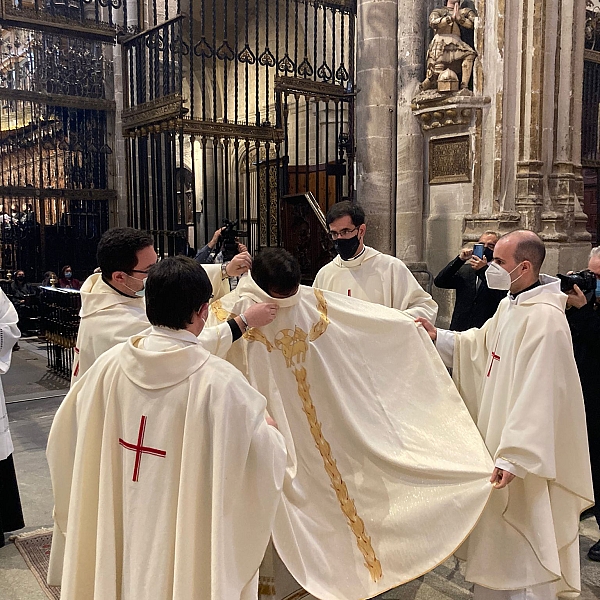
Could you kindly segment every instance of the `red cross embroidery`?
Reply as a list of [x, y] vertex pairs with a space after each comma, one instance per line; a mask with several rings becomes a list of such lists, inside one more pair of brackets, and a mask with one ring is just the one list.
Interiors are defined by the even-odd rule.
[[492, 350], [491, 356], [491, 360], [489, 369], [487, 375], [487, 377], [490, 377], [491, 372], [494, 361], [495, 360], [499, 362], [500, 360], [500, 356], [498, 355], [493, 351]]
[[144, 453], [162, 457], [166, 457], [166, 451], [160, 450], [150, 447], [143, 446], [147, 416], [142, 416], [141, 418], [137, 444], [126, 443], [123, 439], [119, 438], [119, 444], [125, 448], [136, 452], [135, 463], [132, 481], [137, 482], [139, 478], [139, 474], [142, 456]]
[[347, 294], [350, 298], [351, 296], [351, 289], [348, 289], [347, 292]]
[[[79, 372], [79, 359], [77, 356], [77, 361], [73, 375], [75, 376], [73, 377], [77, 377]], [[74, 350], [75, 354], [79, 355], [80, 352], [78, 348], [74, 346]]]

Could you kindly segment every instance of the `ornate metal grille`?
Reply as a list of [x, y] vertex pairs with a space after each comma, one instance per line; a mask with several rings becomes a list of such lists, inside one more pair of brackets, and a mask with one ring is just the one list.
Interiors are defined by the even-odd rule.
[[354, 56], [355, 0], [188, 0], [149, 6], [146, 27], [142, 33], [122, 39], [127, 88], [122, 127], [128, 140], [128, 171], [131, 225], [155, 231], [159, 252], [168, 253], [198, 249], [226, 219], [238, 219], [250, 250], [281, 242], [280, 199], [286, 195], [311, 191], [324, 211], [336, 200], [353, 195], [354, 127]]
[[55, 31], [62, 34], [66, 29], [74, 36], [113, 42], [118, 31], [137, 31], [138, 3], [121, 0], [0, 0], [0, 15], [4, 26], [13, 26], [31, 28], [37, 31]]
[[109, 47], [103, 42], [30, 29], [6, 28], [0, 31], [0, 244], [0, 268], [5, 274], [17, 268], [26, 270], [31, 280], [40, 281], [45, 270], [58, 271], [63, 264], [70, 263], [82, 277], [95, 267], [95, 246], [101, 234], [108, 226], [109, 204], [116, 196], [109, 188], [109, 163], [112, 153], [107, 130], [109, 115], [114, 109], [114, 102], [106, 98], [106, 84], [112, 77]]

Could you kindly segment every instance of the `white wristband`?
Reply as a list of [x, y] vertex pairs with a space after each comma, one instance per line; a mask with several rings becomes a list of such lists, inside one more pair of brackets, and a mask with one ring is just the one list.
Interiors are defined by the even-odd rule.
[[244, 314], [239, 314], [240, 318], [244, 324], [246, 329], [250, 329], [249, 328], [248, 322]]

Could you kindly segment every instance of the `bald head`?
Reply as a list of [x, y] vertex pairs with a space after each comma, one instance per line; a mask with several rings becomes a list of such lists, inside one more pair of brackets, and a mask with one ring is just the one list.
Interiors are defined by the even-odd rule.
[[524, 261], [529, 261], [536, 275], [539, 275], [540, 270], [546, 254], [544, 243], [536, 233], [528, 230], [516, 230], [501, 237], [498, 243], [507, 244], [511, 244], [513, 251], [513, 255], [516, 263], [520, 263]]

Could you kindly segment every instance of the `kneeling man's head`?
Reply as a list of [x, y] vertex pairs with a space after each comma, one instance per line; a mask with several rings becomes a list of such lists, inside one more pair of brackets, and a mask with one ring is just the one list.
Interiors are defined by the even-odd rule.
[[188, 329], [192, 326], [201, 324], [201, 329], [207, 317], [209, 300], [212, 294], [212, 285], [203, 267], [193, 259], [181, 255], [164, 259], [151, 267], [146, 282], [146, 311], [148, 319], [152, 325], [177, 329]]
[[300, 266], [296, 258], [290, 253], [282, 248], [263, 248], [254, 259], [251, 272], [253, 279], [260, 288], [273, 298], [286, 298], [292, 296], [297, 292], [301, 279], [301, 271]]

